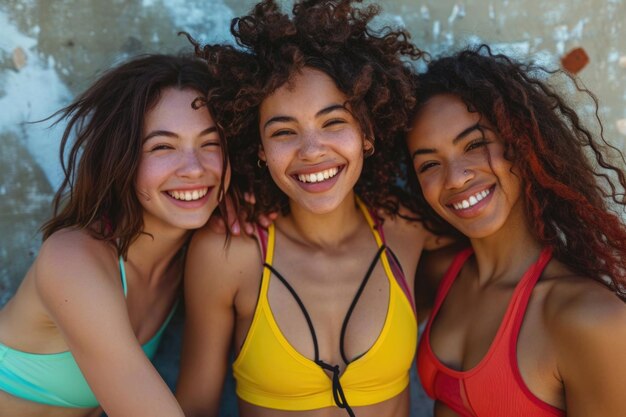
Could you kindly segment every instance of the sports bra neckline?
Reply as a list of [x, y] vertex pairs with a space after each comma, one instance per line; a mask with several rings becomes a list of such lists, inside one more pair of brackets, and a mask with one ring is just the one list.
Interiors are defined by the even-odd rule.
[[[392, 292], [390, 288], [390, 293], [389, 300], [385, 314], [385, 319], [382, 327], [374, 343], [362, 354], [357, 356], [349, 361], [339, 376], [340, 382], [350, 369], [357, 368], [378, 350], [378, 348], [383, 342], [391, 324], [390, 312], [395, 307], [396, 297], [391, 295]], [[309, 358], [297, 350], [286, 337], [278, 325], [268, 299], [266, 290], [264, 294], [264, 303], [266, 304], [268, 313], [271, 318], [269, 324], [272, 328], [275, 334], [281, 341], [285, 348], [290, 352], [292, 356], [304, 365], [313, 370], [318, 371], [330, 380], [332, 379], [313, 359]], [[382, 252], [380, 258], [382, 260]]]
[[[169, 323], [175, 312], [180, 301], [180, 297], [177, 297], [173, 304], [171, 309], [163, 322], [154, 335], [148, 339], [145, 343], [140, 346], [147, 347], [152, 344], [156, 341], [160, 339], [160, 337]], [[118, 260], [124, 296], [126, 299], [128, 292], [128, 286], [123, 257], [120, 255]]]
[[487, 350], [478, 363], [469, 369], [463, 370], [459, 370], [451, 367], [441, 360], [432, 348], [430, 335], [433, 324], [450, 290], [466, 262], [473, 253], [473, 249], [470, 247], [461, 251], [445, 275], [448, 279], [442, 286], [441, 294], [437, 294], [438, 302], [434, 307], [426, 328], [424, 332], [424, 341], [425, 347], [439, 368], [444, 369], [449, 375], [461, 378], [466, 378], [478, 372], [486, 365], [503, 338], [509, 321], [514, 319], [513, 313], [516, 308], [522, 293], [532, 280], [534, 284], [537, 272], [541, 273], [547, 263], [551, 259], [552, 251], [550, 248], [544, 248], [535, 262], [528, 267], [515, 287], [512, 294], [507, 302], [507, 306], [498, 326], [498, 328]]
[[[383, 343], [391, 323], [390, 311], [394, 308], [397, 301], [394, 291], [391, 290], [392, 281], [398, 281], [389, 278], [394, 276], [386, 253], [387, 249], [384, 241], [377, 229], [377, 223], [367, 208], [361, 200], [357, 197], [356, 202], [366, 221], [374, 238], [378, 249], [373, 263], [380, 259], [389, 284], [389, 301], [385, 313], [385, 319], [382, 327], [374, 343], [362, 354], [351, 359], [339, 376], [340, 381], [348, 371], [350, 369], [359, 367], [361, 363], [366, 362], [367, 358], [375, 353], [379, 346]], [[261, 285], [261, 295], [271, 320], [269, 323], [275, 333], [292, 356], [304, 365], [310, 368], [323, 373], [325, 377], [331, 379], [329, 375], [312, 359], [307, 357], [293, 347], [278, 325], [273, 311], [272, 311], [268, 296], [269, 284], [269, 279], [264, 276]], [[268, 227], [267, 247], [264, 259], [266, 264], [273, 266], [273, 258], [275, 246], [275, 227], [273, 223]]]

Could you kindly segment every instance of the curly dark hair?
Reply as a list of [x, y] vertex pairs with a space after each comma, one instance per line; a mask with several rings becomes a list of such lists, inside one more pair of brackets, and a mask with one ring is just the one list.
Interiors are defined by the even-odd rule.
[[395, 137], [404, 134], [414, 103], [414, 89], [411, 65], [408, 60], [421, 58], [423, 53], [409, 42], [409, 32], [386, 27], [376, 32], [369, 25], [380, 10], [376, 5], [357, 7], [361, 0], [305, 0], [294, 3], [291, 17], [282, 11], [275, 0], [264, 0], [257, 4], [248, 15], [234, 19], [230, 28], [240, 48], [226, 48], [208, 45], [201, 48], [196, 42], [196, 53], [207, 61], [214, 78], [230, 81], [209, 92], [209, 103], [227, 135], [233, 169], [232, 183], [240, 189], [253, 191], [257, 199], [256, 212], [288, 211], [288, 199], [273, 182], [268, 171], [257, 166], [257, 151], [261, 142], [258, 125], [259, 107], [265, 98], [287, 82], [305, 66], [322, 71], [334, 80], [337, 86], [347, 97], [346, 103], [369, 141], [375, 142], [376, 152], [366, 160], [355, 190], [368, 205], [386, 210], [390, 214], [397, 213], [400, 202], [408, 201], [399, 186], [405, 174], [398, 161], [402, 152]]
[[[68, 227], [76, 227], [85, 230], [95, 238], [108, 241], [115, 245], [119, 254], [125, 257], [130, 245], [143, 231], [143, 209], [136, 195], [135, 181], [140, 159], [145, 115], [158, 101], [161, 93], [166, 87], [197, 90], [199, 98], [204, 99], [206, 93], [213, 85], [204, 62], [191, 55], [174, 56], [154, 54], [137, 57], [106, 72], [71, 104], [55, 113], [52, 117], [58, 117], [56, 123], [67, 118], [68, 122], [61, 141], [60, 155], [64, 179], [53, 200], [54, 215], [42, 227], [44, 241], [56, 231]], [[218, 194], [222, 196], [224, 192], [225, 169], [223, 170]], [[227, 167], [228, 155], [223, 145], [223, 167]], [[219, 206], [225, 216], [225, 206], [222, 198]], [[199, 106], [201, 99], [192, 105]]]
[[[626, 287], [626, 228], [619, 215], [626, 207], [624, 192], [626, 188], [626, 174], [616, 164], [624, 165], [624, 158], [620, 151], [605, 140], [598, 112], [598, 99], [570, 75], [560, 70], [551, 71], [535, 65], [518, 62], [504, 55], [494, 54], [487, 45], [480, 45], [431, 62], [426, 73], [418, 75], [417, 103], [414, 114], [432, 97], [439, 94], [452, 94], [462, 99], [470, 111], [478, 113], [495, 127], [505, 146], [505, 155], [521, 178], [527, 217], [532, 225], [534, 236], [544, 245], [553, 247], [556, 258], [581, 275], [593, 278], [605, 284], [623, 298]], [[583, 124], [575, 110], [558, 91], [548, 83], [548, 77], [563, 76], [581, 92], [589, 96], [595, 105], [595, 118], [600, 128], [598, 136], [594, 136]], [[445, 222], [431, 208], [423, 218], [431, 224], [446, 228]], [[421, 205], [426, 204], [416, 179], [412, 177], [410, 182]]]

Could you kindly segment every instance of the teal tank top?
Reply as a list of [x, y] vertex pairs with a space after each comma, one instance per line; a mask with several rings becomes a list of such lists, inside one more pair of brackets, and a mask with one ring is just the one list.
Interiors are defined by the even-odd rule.
[[[73, 356], [70, 351], [50, 354], [34, 354], [13, 349], [0, 343], [0, 390], [29, 401], [55, 406], [79, 408], [91, 408], [98, 407], [99, 403], [80, 370]], [[153, 358], [159, 345], [164, 331], [176, 310], [179, 300], [177, 300], [169, 315], [157, 332], [142, 348], [148, 358]], [[125, 297], [127, 294], [127, 281], [123, 261], [120, 256], [119, 263], [122, 283]]]

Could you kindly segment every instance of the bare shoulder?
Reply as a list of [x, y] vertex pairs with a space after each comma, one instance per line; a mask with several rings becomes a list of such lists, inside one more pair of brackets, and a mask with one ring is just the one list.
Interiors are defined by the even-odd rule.
[[50, 236], [42, 245], [33, 267], [36, 287], [42, 295], [54, 296], [57, 292], [61, 291], [66, 294], [74, 289], [80, 290], [80, 288], [107, 286], [111, 283], [117, 283], [119, 274], [115, 248], [107, 242], [96, 239], [83, 230], [71, 229], [63, 229]]
[[621, 360], [626, 349], [626, 304], [604, 285], [588, 278], [573, 274], [548, 278], [542, 308], [547, 337], [549, 337], [555, 360], [555, 375], [562, 384], [567, 413], [573, 417], [594, 415], [611, 416], [622, 416], [624, 411], [622, 397], [626, 379], [626, 362]]
[[219, 281], [224, 285], [238, 286], [245, 282], [246, 278], [256, 275], [260, 269], [262, 262], [259, 245], [256, 239], [247, 235], [233, 236], [227, 241], [224, 234], [216, 233], [205, 227], [194, 234], [187, 253], [185, 279], [186, 286], [193, 281], [202, 281], [190, 285], [212, 285]]
[[73, 352], [78, 347], [87, 349], [97, 340], [103, 346], [102, 338], [115, 336], [118, 341], [126, 340], [132, 343], [137, 343], [128, 321], [128, 312], [119, 270], [118, 257], [115, 248], [107, 242], [91, 237], [85, 230], [67, 229], [56, 232], [44, 242], [33, 268], [33, 275], [36, 292], [47, 314], [61, 330], [66, 344]]
[[545, 297], [546, 322], [550, 330], [557, 338], [555, 342], [566, 347], [572, 342], [587, 340], [589, 346], [595, 345], [600, 348], [611, 340], [615, 341], [619, 339], [626, 344], [626, 303], [604, 285], [592, 279], [575, 275], [556, 277]]
[[404, 206], [400, 206], [397, 215], [393, 216], [382, 214], [381, 217], [384, 221], [385, 233], [391, 239], [397, 239], [403, 242], [417, 244], [425, 250], [433, 250], [445, 247], [455, 243], [455, 240], [449, 237], [438, 235], [427, 229], [423, 222], [418, 219], [417, 215]]
[[386, 213], [379, 213], [379, 216], [383, 222], [383, 225], [386, 237], [390, 239], [400, 239], [403, 241], [418, 243], [424, 242], [429, 233], [421, 221], [418, 220], [415, 214], [404, 206], [400, 206], [398, 213], [392, 216]]

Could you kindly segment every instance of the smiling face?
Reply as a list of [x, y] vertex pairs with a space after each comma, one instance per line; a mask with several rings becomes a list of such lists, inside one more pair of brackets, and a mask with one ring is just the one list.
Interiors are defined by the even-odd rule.
[[413, 159], [413, 165], [425, 199], [440, 216], [469, 238], [482, 238], [490, 236], [501, 230], [508, 222], [524, 219], [520, 180], [511, 170], [513, 165], [504, 158], [504, 145], [495, 131], [478, 113], [468, 111], [466, 104], [454, 95], [441, 94], [433, 97], [419, 110], [407, 139], [407, 144]]
[[166, 88], [161, 93], [159, 101], [147, 112], [144, 120], [142, 154], [135, 183], [138, 198], [144, 210], [144, 225], [147, 232], [161, 226], [187, 230], [199, 228], [205, 224], [218, 203], [218, 192], [222, 170], [222, 148], [216, 126], [206, 106], [194, 110], [190, 105], [200, 94], [192, 90], [180, 90], [173, 88]]
[[363, 162], [363, 151], [372, 147], [364, 138], [362, 129], [345, 104], [347, 97], [337, 87], [334, 81], [323, 72], [309, 68], [304, 69], [262, 102], [259, 112], [260, 130], [262, 145], [259, 151], [259, 158], [264, 160], [275, 183], [290, 198], [290, 204], [296, 204], [309, 211], [316, 213], [329, 213], [353, 193], [353, 189], [361, 173]]

